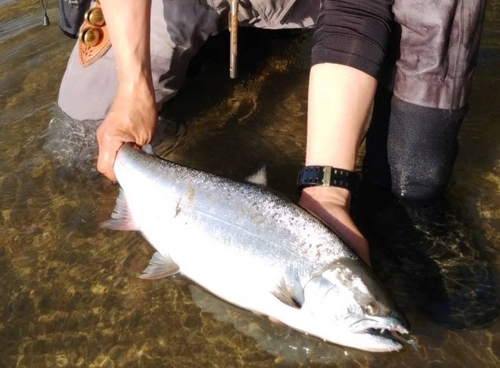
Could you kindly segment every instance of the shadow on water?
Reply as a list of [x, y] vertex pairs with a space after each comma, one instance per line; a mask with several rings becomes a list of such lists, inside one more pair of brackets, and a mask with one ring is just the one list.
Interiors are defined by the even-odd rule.
[[[419, 293], [413, 293], [396, 261], [380, 252], [375, 268], [407, 313], [413, 328], [411, 337], [419, 345], [394, 354], [372, 354], [331, 345], [271, 323], [266, 319], [228, 305], [179, 277], [147, 282], [137, 277], [148, 262], [152, 249], [138, 234], [103, 231], [97, 225], [108, 217], [114, 206], [118, 188], [89, 170], [96, 163], [86, 124], [68, 149], [81, 159], [76, 168], [54, 159], [43, 147], [50, 139], [44, 133], [52, 116], [59, 83], [73, 42], [65, 38], [56, 27], [57, 12], [49, 10], [53, 26], [42, 28], [39, 4], [0, 0], [0, 138], [2, 145], [0, 152], [0, 274], [0, 366], [7, 367], [412, 367], [500, 367], [500, 322], [481, 329], [456, 331], [434, 323], [414, 305]], [[190, 166], [241, 180], [266, 165], [271, 187], [291, 197], [295, 196], [295, 176], [304, 156], [310, 33], [241, 30], [240, 77], [234, 82], [227, 77], [227, 34], [212, 38], [193, 62], [184, 89], [161, 111], [164, 119], [155, 147], [160, 156]], [[495, 122], [500, 117], [497, 101], [500, 78], [495, 61], [500, 52], [498, 4], [494, 0], [489, 6], [481, 59], [468, 117], [461, 135], [461, 151], [451, 192], [453, 203], [470, 222], [487, 252], [496, 279], [500, 275], [497, 255], [500, 231], [498, 150], [500, 133]], [[55, 110], [56, 117], [62, 124], [66, 118]], [[84, 141], [88, 148], [76, 149]]]
[[187, 82], [179, 94], [164, 107], [162, 115], [171, 121], [184, 122], [190, 138], [180, 143], [168, 158], [188, 165], [233, 178], [242, 179], [254, 173], [263, 166], [267, 166], [269, 186], [293, 196], [295, 189], [294, 184], [296, 173], [303, 160], [302, 153], [305, 147], [305, 131], [310, 33], [297, 31], [267, 31], [243, 28], [240, 32], [239, 77], [235, 82], [228, 79], [227, 61], [229, 57], [227, 45], [229, 41], [227, 33], [212, 38], [193, 61]]

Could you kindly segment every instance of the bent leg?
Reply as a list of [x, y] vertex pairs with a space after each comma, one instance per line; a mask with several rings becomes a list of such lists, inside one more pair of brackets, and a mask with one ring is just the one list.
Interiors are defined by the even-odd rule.
[[467, 109], [467, 104], [476, 63], [485, 8], [485, 0], [464, 1], [460, 0], [448, 0], [437, 3], [428, 0], [406, 1], [396, 0], [393, 9], [395, 17], [395, 35], [399, 36], [394, 40], [391, 54], [396, 61], [391, 78], [381, 83], [388, 89], [379, 88], [370, 130], [367, 136], [367, 151], [364, 162], [365, 169], [375, 181], [392, 187], [392, 191], [402, 200], [430, 202], [441, 196], [450, 179], [458, 145], [457, 140], [458, 131]]
[[444, 109], [459, 109], [467, 104], [476, 65], [486, 4], [486, 0], [448, 0], [440, 1], [418, 0], [412, 1], [396, 0], [393, 9], [395, 20], [400, 26], [401, 39], [394, 84], [394, 94], [403, 101], [422, 106]]
[[[399, 23], [400, 37], [395, 44], [396, 68], [392, 84], [379, 87], [367, 141], [367, 149], [363, 165], [368, 180], [364, 181], [363, 201], [368, 204], [363, 208], [364, 224], [371, 234], [370, 243], [397, 262], [399, 268], [409, 276], [411, 290], [420, 308], [438, 323], [457, 329], [482, 327], [492, 322], [499, 314], [497, 289], [489, 266], [483, 257], [470, 229], [454, 212], [443, 196], [450, 179], [458, 147], [458, 132], [467, 111], [467, 105], [478, 52], [480, 34], [486, 1], [445, 0], [438, 2], [423, 0], [410, 1], [396, 0], [394, 7], [395, 20]], [[372, 185], [371, 180], [386, 187]]]

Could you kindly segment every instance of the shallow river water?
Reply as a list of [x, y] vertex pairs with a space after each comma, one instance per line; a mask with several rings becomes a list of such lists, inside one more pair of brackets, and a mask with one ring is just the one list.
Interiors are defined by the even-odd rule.
[[[79, 164], [69, 167], [45, 150], [48, 137], [45, 133], [51, 117], [61, 115], [54, 106], [65, 65], [74, 41], [65, 37], [57, 28], [57, 6], [49, 1], [50, 27], [42, 27], [42, 11], [37, 1], [0, 0], [0, 367], [173, 367], [500, 367], [500, 320], [480, 329], [457, 331], [436, 324], [413, 309], [411, 295], [398, 296], [412, 325], [411, 339], [416, 343], [397, 353], [374, 354], [327, 344], [224, 303], [180, 276], [152, 281], [140, 280], [138, 276], [154, 251], [139, 234], [105, 231], [98, 226], [113, 210], [118, 188], [90, 170], [96, 158], [81, 152]], [[236, 82], [228, 79], [226, 35], [220, 35], [209, 42], [192, 64], [185, 87], [168, 105], [164, 113], [165, 122], [156, 153], [169, 160], [241, 180], [266, 164], [270, 187], [294, 197], [296, 173], [304, 158], [309, 47], [311, 34], [307, 32], [270, 32], [242, 30], [241, 73]], [[488, 258], [496, 282], [500, 279], [500, 118], [500, 1], [489, 1], [478, 69], [467, 116], [460, 137], [460, 149], [449, 194], [450, 200], [470, 225]]]

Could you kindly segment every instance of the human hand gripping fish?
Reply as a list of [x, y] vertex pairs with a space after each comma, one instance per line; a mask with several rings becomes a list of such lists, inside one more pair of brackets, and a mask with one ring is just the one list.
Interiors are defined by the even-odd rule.
[[356, 254], [366, 263], [371, 266], [368, 242], [357, 227], [349, 214], [350, 200], [351, 196], [347, 189], [336, 187], [330, 187], [318, 186], [305, 188], [302, 192], [299, 203], [302, 207], [317, 217], [335, 231]]
[[97, 165], [98, 171], [113, 181], [117, 181], [113, 168], [113, 166], [118, 149], [122, 146], [124, 142], [131, 142], [141, 146], [145, 145], [151, 141], [155, 132], [157, 123], [157, 113], [156, 106], [153, 99], [147, 97], [149, 89], [143, 92], [138, 88], [123, 92], [119, 92], [110, 111], [103, 122], [97, 130], [97, 139], [99, 147], [99, 152]]

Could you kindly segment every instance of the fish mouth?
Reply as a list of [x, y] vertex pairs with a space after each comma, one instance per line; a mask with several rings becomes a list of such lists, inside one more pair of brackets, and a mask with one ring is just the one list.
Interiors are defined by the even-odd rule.
[[365, 331], [365, 333], [376, 337], [383, 340], [387, 340], [395, 343], [403, 345], [403, 343], [409, 342], [401, 336], [409, 333], [403, 326], [399, 326], [391, 329], [369, 328]]
[[372, 327], [365, 329], [364, 333], [367, 333], [375, 335], [384, 335], [388, 333], [397, 334], [408, 334], [408, 330], [404, 327], [401, 325], [389, 325], [391, 326], [383, 327]]
[[372, 339], [377, 345], [384, 346], [389, 350], [398, 350], [402, 348], [404, 344], [408, 343], [408, 341], [404, 339], [403, 335], [407, 335], [409, 332], [407, 327], [404, 322], [402, 322], [395, 318], [389, 317], [374, 317], [361, 320], [354, 323], [350, 326], [350, 331], [355, 334], [363, 335]]

